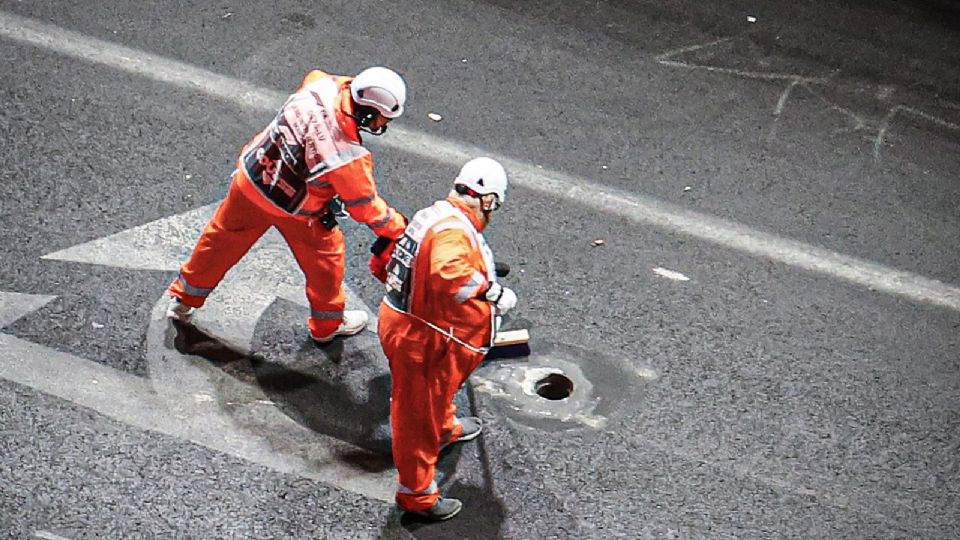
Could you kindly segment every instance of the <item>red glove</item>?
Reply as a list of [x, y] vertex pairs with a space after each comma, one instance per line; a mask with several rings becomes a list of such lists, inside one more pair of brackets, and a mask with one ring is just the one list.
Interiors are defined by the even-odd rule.
[[369, 261], [369, 268], [372, 275], [382, 283], [386, 283], [387, 273], [387, 268], [396, 245], [396, 241], [390, 241], [386, 246], [382, 245], [386, 242], [380, 242], [385, 238], [380, 236], [371, 250], [372, 254]]

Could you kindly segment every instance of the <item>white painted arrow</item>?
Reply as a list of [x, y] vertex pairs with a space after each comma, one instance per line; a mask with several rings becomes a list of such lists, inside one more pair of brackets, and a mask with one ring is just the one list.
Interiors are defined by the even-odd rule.
[[[164, 316], [167, 298], [161, 291], [151, 314], [146, 339], [146, 358], [152, 389], [166, 414], [177, 420], [172, 426], [139, 422], [132, 423], [161, 431], [286, 472], [317, 479], [372, 498], [392, 502], [396, 472], [388, 465], [375, 472], [358, 469], [337, 457], [361, 451], [347, 442], [305, 428], [278, 409], [258, 386], [239, 381], [203, 360], [180, 354], [172, 345], [175, 331]], [[209, 333], [244, 350], [249, 350], [259, 318], [278, 297], [306, 306], [303, 277], [279, 234], [271, 230], [224, 279], [195, 317], [197, 325]], [[172, 216], [44, 256], [43, 258], [136, 269], [175, 271], [187, 256], [216, 205], [210, 205]], [[377, 369], [388, 372], [374, 333], [366, 332], [344, 342], [345, 355], [359, 355], [380, 360]], [[371, 311], [348, 289], [348, 307]], [[356, 392], [366, 392], [365, 383], [351, 385]], [[365, 402], [367, 396], [359, 395], [352, 401]]]
[[55, 298], [55, 296], [26, 294], [6, 292], [0, 291], [0, 328], [5, 327], [29, 313], [34, 311], [40, 308]]

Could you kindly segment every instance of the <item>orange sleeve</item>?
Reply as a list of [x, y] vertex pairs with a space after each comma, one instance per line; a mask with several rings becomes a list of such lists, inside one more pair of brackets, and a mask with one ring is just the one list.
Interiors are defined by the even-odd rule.
[[328, 76], [328, 74], [320, 70], [310, 70], [304, 78], [301, 84], [301, 88], [324, 77]]
[[396, 239], [402, 235], [406, 225], [405, 220], [401, 213], [390, 207], [377, 192], [374, 178], [372, 157], [367, 154], [327, 174], [324, 179], [329, 182], [340, 198], [344, 208], [354, 220], [366, 224], [375, 235]]
[[487, 278], [480, 267], [470, 261], [477, 259], [474, 248], [464, 232], [457, 229], [447, 229], [435, 234], [430, 252], [430, 287], [437, 293], [452, 296], [457, 303], [463, 303], [472, 298], [479, 297], [487, 285]]

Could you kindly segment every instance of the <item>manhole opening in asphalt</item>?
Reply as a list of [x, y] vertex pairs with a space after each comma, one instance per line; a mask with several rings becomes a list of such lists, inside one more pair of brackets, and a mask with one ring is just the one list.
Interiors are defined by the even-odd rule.
[[561, 400], [567, 398], [572, 394], [574, 387], [573, 381], [567, 377], [559, 373], [551, 373], [535, 383], [534, 389], [537, 395], [549, 400]]

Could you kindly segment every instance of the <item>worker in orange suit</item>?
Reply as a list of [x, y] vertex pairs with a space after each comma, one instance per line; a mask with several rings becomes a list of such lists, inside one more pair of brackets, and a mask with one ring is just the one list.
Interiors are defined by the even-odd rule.
[[493, 159], [482, 157], [471, 160], [462, 167], [447, 198], [415, 214], [401, 239], [370, 259], [371, 271], [388, 286], [379, 310], [379, 336], [392, 373], [391, 419], [393, 459], [400, 475], [396, 503], [403, 510], [433, 520], [447, 520], [458, 513], [463, 505], [458, 499], [442, 497], [435, 481], [435, 467], [440, 450], [449, 444], [471, 440], [480, 434], [482, 426], [478, 417], [457, 418], [453, 399], [457, 391], [481, 362], [494, 339], [500, 316], [517, 304], [517, 294], [497, 281], [492, 253], [481, 232], [490, 224], [492, 213], [504, 203], [508, 178], [502, 166]]
[[187, 322], [227, 273], [271, 226], [280, 231], [306, 278], [306, 293], [310, 308], [308, 324], [311, 337], [320, 345], [331, 341], [337, 336], [355, 335], [366, 327], [368, 316], [365, 311], [345, 311], [345, 294], [342, 286], [345, 269], [345, 242], [335, 217], [341, 208], [356, 220], [366, 224], [376, 236], [397, 240], [403, 232], [407, 220], [377, 194], [371, 154], [361, 143], [361, 131], [380, 136], [389, 122], [403, 114], [407, 85], [398, 73], [383, 67], [371, 67], [352, 77], [330, 75], [318, 70], [308, 72], [300, 88], [287, 99], [272, 122], [242, 149], [227, 195], [203, 231], [199, 241], [168, 290], [171, 298], [166, 317]]

